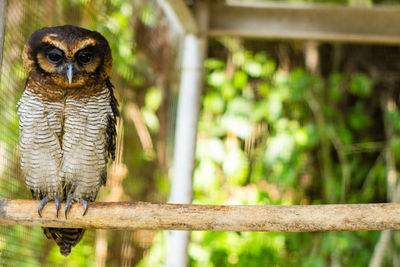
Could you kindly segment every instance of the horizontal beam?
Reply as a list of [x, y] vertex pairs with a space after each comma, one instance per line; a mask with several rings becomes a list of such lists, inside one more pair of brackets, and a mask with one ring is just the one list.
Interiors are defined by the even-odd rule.
[[[271, 205], [251, 206], [188, 205], [184, 204], [156, 204], [137, 202], [133, 203], [127, 202], [102, 202], [90, 203], [87, 214], [82, 217], [83, 207], [79, 204], [73, 204], [67, 219], [63, 215], [56, 219], [55, 206], [51, 202], [44, 207], [41, 219], [37, 213], [38, 201], [26, 200], [15, 200], [1, 199], [0, 204], [0, 225], [20, 225], [58, 227], [64, 228], [68, 227], [129, 230], [141, 229], [158, 230], [196, 230], [219, 231], [258, 231], [281, 232], [295, 232], [377, 230], [400, 230], [400, 204], [366, 204], [332, 205], [276, 206]], [[64, 204], [60, 207], [63, 211]]]
[[393, 44], [400, 44], [400, 7], [392, 6], [354, 7], [326, 4], [274, 3], [261, 2], [242, 2], [224, 3], [212, 2], [210, 9], [210, 19], [209, 36], [229, 35], [252, 38], [313, 40], [328, 41], [370, 43]]

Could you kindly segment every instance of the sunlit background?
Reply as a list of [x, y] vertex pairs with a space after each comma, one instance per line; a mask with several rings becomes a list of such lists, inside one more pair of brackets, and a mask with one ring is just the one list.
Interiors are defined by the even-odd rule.
[[[400, 74], [400, 48], [395, 46], [319, 43], [303, 41], [268, 41], [243, 39], [231, 37], [219, 37], [209, 39], [198, 129], [193, 204], [270, 205], [388, 202], [397, 198], [397, 166], [400, 161], [400, 123], [399, 96]], [[8, 0], [0, 91], [0, 198], [31, 198], [19, 169], [17, 102], [23, 91], [26, 74], [23, 69], [21, 57], [22, 48], [30, 34], [40, 27], [71, 24], [98, 31], [106, 37], [112, 49], [114, 62], [112, 79], [122, 115], [119, 120], [116, 159], [110, 166], [107, 184], [100, 192], [98, 201], [145, 201], [163, 203], [168, 200], [172, 162], [177, 97], [179, 92], [180, 65], [183, 36], [174, 30], [155, 0], [80, 0], [44, 1]], [[361, 232], [305, 233], [199, 232], [192, 232], [189, 248], [190, 266], [367, 266], [381, 232]], [[0, 230], [0, 266], [163, 266], [166, 254], [166, 233], [161, 231], [121, 231], [89, 230], [67, 258], [60, 255], [54, 242], [45, 238], [40, 227], [2, 226]], [[385, 266], [400, 266], [400, 235], [396, 231], [384, 259]], [[399, 1], [338, 0], [329, 2], [348, 4], [400, 3]], [[317, 63], [313, 61], [312, 53], [318, 53]], [[394, 173], [394, 179], [387, 182], [389, 173]]]

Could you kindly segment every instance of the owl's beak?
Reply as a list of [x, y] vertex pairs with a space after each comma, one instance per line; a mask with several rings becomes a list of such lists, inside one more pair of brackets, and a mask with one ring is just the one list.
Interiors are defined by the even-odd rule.
[[72, 83], [73, 73], [73, 68], [72, 64], [68, 64], [67, 69], [66, 76], [67, 74], [68, 81], [70, 85]]

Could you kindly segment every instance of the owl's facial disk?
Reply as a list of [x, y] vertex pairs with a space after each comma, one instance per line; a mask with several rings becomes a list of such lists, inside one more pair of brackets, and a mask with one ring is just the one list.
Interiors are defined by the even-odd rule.
[[42, 49], [37, 55], [37, 60], [39, 67], [49, 74], [52, 79], [56, 84], [67, 87], [74, 87], [84, 85], [87, 81], [89, 79], [94, 76], [102, 61], [100, 55], [96, 54], [95, 47], [90, 45], [80, 49], [74, 53], [67, 54], [61, 49], [49, 44], [46, 48]]
[[30, 77], [41, 81], [55, 84], [62, 88], [74, 88], [87, 86], [91, 83], [97, 83], [108, 78], [112, 63], [111, 51], [107, 41], [102, 35], [97, 32], [69, 25], [39, 29], [30, 36], [23, 53], [24, 65], [27, 72], [31, 73]]

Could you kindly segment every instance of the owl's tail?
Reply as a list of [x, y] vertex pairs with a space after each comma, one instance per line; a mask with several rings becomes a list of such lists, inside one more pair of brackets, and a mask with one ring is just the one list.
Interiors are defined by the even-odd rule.
[[77, 228], [42, 228], [44, 233], [48, 239], [54, 239], [57, 244], [60, 248], [60, 253], [65, 256], [69, 255], [71, 251], [71, 248], [78, 244], [81, 239], [82, 238], [85, 231], [85, 229]]

